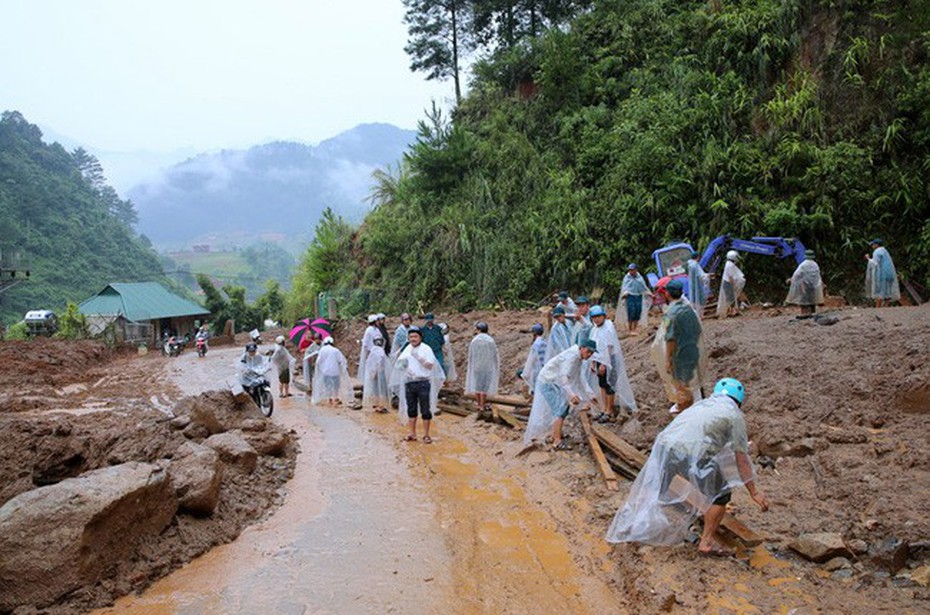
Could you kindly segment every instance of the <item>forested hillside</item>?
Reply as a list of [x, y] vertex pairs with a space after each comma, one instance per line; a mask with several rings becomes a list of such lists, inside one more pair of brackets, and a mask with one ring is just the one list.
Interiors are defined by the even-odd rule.
[[[648, 262], [651, 251], [669, 240], [682, 239], [702, 248], [717, 234], [797, 236], [817, 251], [830, 292], [859, 298], [868, 238], [883, 236], [902, 275], [926, 284], [930, 270], [930, 231], [927, 177], [930, 170], [930, 4], [925, 2], [853, 0], [827, 2], [792, 0], [625, 0], [621, 2], [562, 2], [558, 19], [536, 19], [533, 27], [501, 28], [530, 23], [520, 7], [547, 3], [432, 2], [407, 0], [413, 68], [425, 71], [423, 61], [447, 62], [451, 55], [422, 53], [430, 34], [451, 26], [440, 5], [456, 5], [460, 42], [476, 35], [487, 55], [475, 64], [469, 90], [450, 118], [430, 113], [401, 168], [382, 173], [374, 196], [377, 205], [358, 230], [329, 219], [308, 251], [294, 287], [320, 291], [322, 285], [374, 288], [387, 305], [410, 305], [416, 300], [466, 307], [536, 298], [560, 286], [576, 290], [604, 287], [615, 297], [627, 261]], [[749, 256], [745, 267], [755, 279], [765, 278], [772, 299], [780, 296], [791, 266]], [[348, 263], [337, 274], [313, 261]]]
[[5, 325], [18, 320], [30, 309], [59, 309], [68, 301], [80, 302], [112, 281], [164, 281], [158, 257], [148, 244], [131, 230], [137, 215], [131, 203], [120, 199], [114, 190], [106, 184], [99, 163], [82, 149], [69, 153], [58, 144], [45, 145], [40, 130], [15, 111], [7, 111], [0, 120], [0, 245], [5, 263], [18, 255], [18, 266], [29, 267], [31, 278], [0, 295], [0, 319]]

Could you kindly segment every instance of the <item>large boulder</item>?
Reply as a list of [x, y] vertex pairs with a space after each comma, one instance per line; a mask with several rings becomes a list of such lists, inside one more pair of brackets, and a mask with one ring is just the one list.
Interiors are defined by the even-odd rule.
[[177, 496], [181, 510], [196, 515], [211, 515], [218, 503], [222, 476], [218, 453], [211, 448], [191, 442], [186, 442], [177, 449], [169, 467], [169, 475]]
[[242, 437], [241, 432], [233, 431], [211, 436], [203, 442], [203, 445], [213, 449], [219, 454], [221, 460], [247, 473], [252, 473], [257, 465], [258, 452]]
[[281, 430], [276, 429], [258, 432], [246, 432], [242, 434], [246, 440], [258, 453], [262, 455], [278, 457], [282, 456], [285, 452], [290, 440], [289, 434]]
[[841, 535], [837, 533], [808, 533], [801, 535], [794, 541], [787, 546], [807, 559], [820, 563], [826, 562], [836, 557], [853, 557], [845, 544]]
[[89, 472], [53, 485], [35, 489], [13, 498], [0, 508], [0, 587], [0, 612], [6, 612], [22, 605], [47, 605], [74, 589], [100, 580], [113, 564], [129, 556], [141, 541], [162, 532], [172, 520], [177, 508], [177, 500], [165, 470], [158, 465], [131, 462]]

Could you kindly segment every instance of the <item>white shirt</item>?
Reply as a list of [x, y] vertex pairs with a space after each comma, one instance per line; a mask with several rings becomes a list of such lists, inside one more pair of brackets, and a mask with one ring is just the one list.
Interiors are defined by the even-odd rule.
[[406, 382], [417, 380], [427, 380], [431, 378], [433, 366], [436, 364], [436, 358], [431, 348], [425, 344], [421, 343], [418, 346], [408, 345], [400, 355], [399, 360], [406, 360], [405, 379]]

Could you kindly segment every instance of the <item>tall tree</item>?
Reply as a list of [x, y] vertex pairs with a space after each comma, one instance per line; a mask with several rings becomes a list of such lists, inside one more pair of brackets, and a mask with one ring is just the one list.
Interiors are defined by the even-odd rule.
[[441, 80], [452, 78], [454, 82], [456, 102], [461, 101], [461, 62], [468, 53], [474, 50], [474, 39], [471, 35], [471, 3], [464, 0], [403, 0], [406, 11], [403, 22], [408, 26], [409, 39], [404, 51], [411, 57], [411, 71], [425, 72], [428, 80], [436, 79]]

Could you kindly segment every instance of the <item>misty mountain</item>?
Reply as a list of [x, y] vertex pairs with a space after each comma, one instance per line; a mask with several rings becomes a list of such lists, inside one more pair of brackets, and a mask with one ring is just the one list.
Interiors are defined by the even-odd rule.
[[202, 154], [168, 168], [155, 180], [135, 186], [126, 195], [134, 203], [139, 215], [138, 230], [160, 247], [179, 247], [194, 243], [212, 243], [218, 245], [242, 242], [244, 238], [277, 235], [284, 239], [309, 238], [320, 215], [328, 206], [348, 220], [360, 220], [369, 207], [366, 201], [372, 182], [372, 171], [398, 162], [417, 133], [385, 124], [363, 124], [314, 146], [293, 142], [278, 141], [242, 150], [224, 150], [217, 153]]

